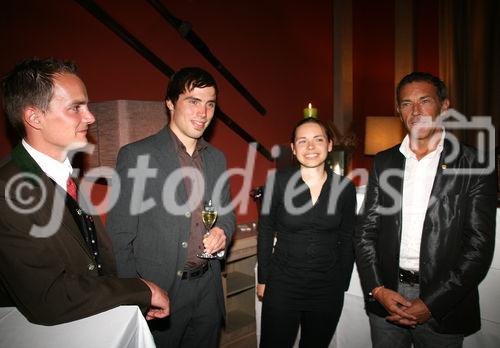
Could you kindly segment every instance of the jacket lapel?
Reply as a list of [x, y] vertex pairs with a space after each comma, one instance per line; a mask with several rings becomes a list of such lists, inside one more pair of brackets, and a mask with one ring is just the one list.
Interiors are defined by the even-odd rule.
[[[90, 254], [81, 234], [79, 226], [75, 222], [65, 203], [66, 193], [53, 182], [42, 170], [33, 158], [31, 157], [22, 144], [18, 144], [12, 151], [12, 160], [21, 172], [30, 174], [25, 180], [28, 181], [35, 186], [33, 193], [38, 195], [38, 199], [44, 199], [45, 201], [41, 208], [47, 216], [51, 217], [53, 213], [55, 198], [57, 194], [58, 200], [62, 200], [64, 206], [54, 207], [57, 209], [63, 209], [62, 215], [61, 228], [56, 230], [59, 233], [67, 233], [73, 237], [90, 257]], [[45, 187], [46, 194], [44, 198], [40, 184]]]
[[[28, 173], [42, 179], [45, 175], [41, 168], [40, 168], [36, 162], [29, 154], [20, 142], [12, 151], [11, 156], [12, 160], [20, 170], [22, 172]], [[38, 187], [38, 182], [33, 178], [28, 177], [26, 180], [29, 181]]]
[[[167, 179], [173, 171], [181, 167], [176, 153], [175, 152], [175, 145], [168, 130], [168, 124], [154, 136], [154, 148], [156, 152], [155, 157], [157, 158], [159, 169], [165, 174], [157, 177]], [[175, 193], [175, 197], [177, 204], [182, 204], [187, 201], [187, 192], [184, 184], [184, 180], [178, 183]], [[162, 186], [165, 182], [163, 179]]]
[[[52, 197], [56, 198], [55, 195], [59, 195], [59, 199], [62, 199], [64, 203], [64, 209], [62, 217], [61, 228], [61, 232], [63, 230], [74, 238], [79, 244], [85, 252], [90, 258], [94, 258], [90, 253], [89, 248], [83, 238], [82, 233], [80, 226], [76, 223], [71, 211], [72, 208], [68, 205], [66, 196], [66, 192], [55, 184], [52, 186], [55, 187], [55, 191]], [[80, 207], [76, 212], [80, 216], [79, 211], [83, 213]], [[51, 208], [55, 205], [51, 204], [50, 206]]]
[[394, 155], [391, 162], [392, 162], [389, 168], [393, 168], [397, 170], [402, 175], [395, 175], [390, 177], [391, 182], [390, 183], [394, 190], [398, 193], [394, 203], [397, 212], [394, 216], [396, 226], [398, 226], [398, 237], [399, 241], [401, 240], [402, 222], [402, 204], [403, 186], [405, 163], [405, 158], [399, 150], [399, 145], [395, 149]]
[[203, 151], [202, 150], [203, 169], [203, 173], [205, 182], [204, 193], [203, 201], [207, 201], [211, 199], [213, 200], [211, 189], [216, 185], [211, 181], [215, 179], [211, 174], [215, 172], [214, 166], [216, 165], [215, 161], [211, 158], [211, 154], [209, 153], [208, 148]]
[[[427, 217], [432, 216], [433, 210], [437, 208], [438, 203], [441, 201], [442, 197], [446, 195], [446, 190], [448, 186], [446, 184], [450, 178], [454, 178], [454, 176], [448, 175], [444, 175], [443, 172], [446, 169], [451, 169], [456, 165], [448, 158], [452, 150], [452, 146], [449, 140], [445, 138], [443, 146], [443, 150], [441, 153], [433, 185], [430, 196], [429, 201], [428, 207], [426, 213], [426, 218], [424, 222], [424, 231], [426, 226], [429, 222]], [[460, 156], [454, 156], [454, 157], [458, 158]]]

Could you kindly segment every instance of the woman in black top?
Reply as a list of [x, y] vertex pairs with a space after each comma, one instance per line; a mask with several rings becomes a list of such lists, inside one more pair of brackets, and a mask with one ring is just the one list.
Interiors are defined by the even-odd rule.
[[[292, 347], [300, 324], [301, 330], [300, 347], [312, 348], [327, 347], [334, 334], [343, 305], [344, 293], [348, 288], [354, 261], [352, 239], [355, 216], [355, 190], [351, 181], [334, 173], [325, 163], [333, 144], [329, 129], [320, 120], [310, 118], [301, 120], [293, 131], [291, 147], [300, 166], [279, 172], [268, 180], [259, 219], [258, 250], [258, 278], [257, 293], [263, 302], [260, 347]], [[277, 240], [273, 253], [273, 243], [275, 236]]]

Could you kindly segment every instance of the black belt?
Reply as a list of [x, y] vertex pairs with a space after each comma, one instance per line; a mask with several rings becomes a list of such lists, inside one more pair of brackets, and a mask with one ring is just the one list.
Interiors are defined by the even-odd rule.
[[201, 277], [207, 271], [209, 267], [208, 262], [202, 266], [196, 269], [183, 272], [181, 280], [182, 279], [193, 279]]
[[406, 270], [399, 268], [399, 278], [400, 282], [401, 282], [409, 284], [419, 284], [419, 272], [417, 271], [412, 271]]

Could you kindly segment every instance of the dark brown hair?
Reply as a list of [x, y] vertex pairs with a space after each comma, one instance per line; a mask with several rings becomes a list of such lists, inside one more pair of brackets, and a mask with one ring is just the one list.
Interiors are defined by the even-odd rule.
[[21, 137], [25, 137], [26, 133], [23, 121], [23, 112], [26, 107], [33, 106], [38, 108], [43, 111], [47, 110], [53, 95], [54, 79], [55, 75], [66, 73], [77, 74], [77, 65], [73, 62], [50, 58], [44, 59], [32, 58], [24, 61], [15, 66], [2, 80], [2, 97], [6, 114], [11, 125], [18, 132]]
[[308, 117], [301, 120], [297, 123], [293, 129], [291, 137], [291, 143], [295, 143], [296, 132], [298, 128], [304, 124], [309, 123], [314, 123], [319, 125], [324, 131], [326, 135], [327, 139], [328, 143], [329, 142], [333, 140], [333, 136], [331, 131], [329, 127], [323, 122], [317, 118], [312, 117]]
[[[187, 91], [191, 91], [195, 88], [215, 87], [216, 95], [218, 94], [218, 88], [213, 76], [201, 68], [195, 67], [185, 67], [176, 72], [171, 78], [168, 85], [165, 100], [170, 101], [175, 105], [179, 97], [179, 95]], [[170, 112], [167, 107], [167, 111], [170, 116]]]

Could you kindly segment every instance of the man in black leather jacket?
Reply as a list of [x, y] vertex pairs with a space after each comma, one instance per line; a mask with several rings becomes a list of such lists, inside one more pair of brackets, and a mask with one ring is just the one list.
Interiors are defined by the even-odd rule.
[[355, 239], [358, 269], [366, 299], [366, 308], [369, 314], [373, 347], [410, 347], [412, 343], [417, 347], [461, 347], [465, 336], [480, 330], [478, 285], [486, 275], [493, 255], [495, 235], [496, 189], [494, 170], [479, 169], [485, 167], [479, 160], [478, 152], [446, 134], [445, 128], [439, 122], [448, 111], [449, 103], [444, 83], [435, 76], [425, 73], [412, 73], [402, 79], [397, 88], [398, 111], [408, 133], [401, 144], [377, 154], [374, 159], [369, 179], [363, 211], [357, 225]]

